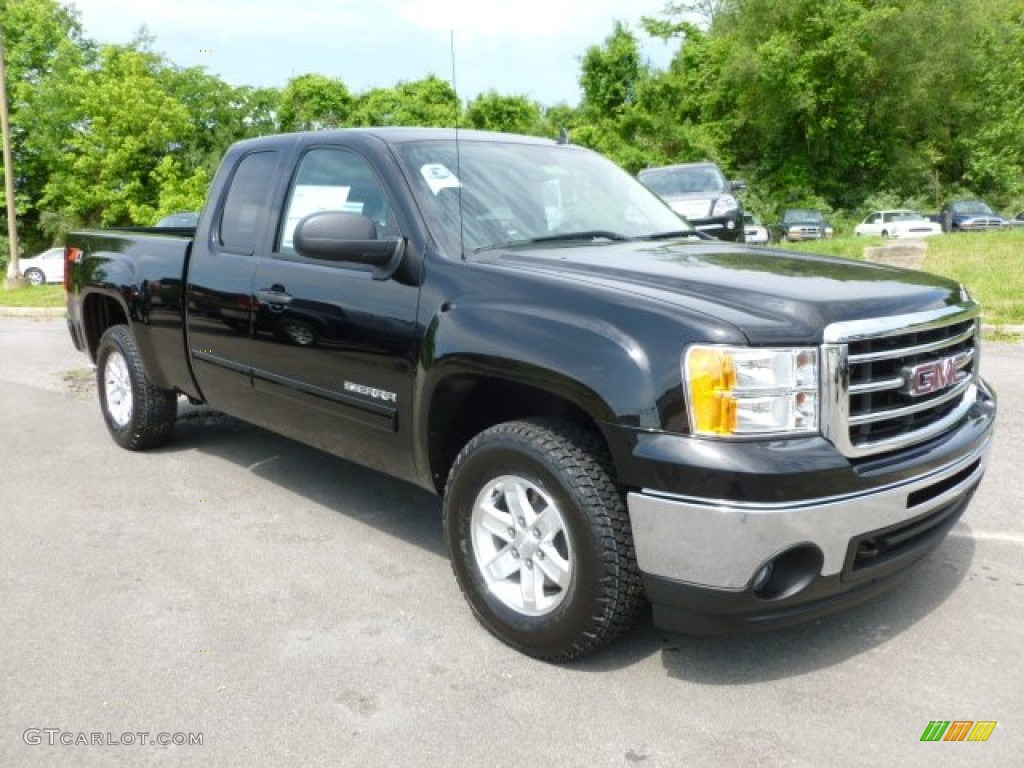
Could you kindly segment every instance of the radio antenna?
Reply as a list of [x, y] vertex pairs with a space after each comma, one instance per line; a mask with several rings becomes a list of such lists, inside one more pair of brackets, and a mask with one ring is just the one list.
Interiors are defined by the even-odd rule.
[[450, 31], [450, 54], [452, 71], [451, 80], [456, 99], [454, 122], [455, 146], [455, 173], [457, 181], [459, 234], [459, 244], [461, 257], [464, 262], [466, 258], [464, 229], [461, 163], [459, 132], [459, 117], [461, 109], [461, 102], [458, 95], [456, 75], [456, 63], [454, 33], [453, 27]]

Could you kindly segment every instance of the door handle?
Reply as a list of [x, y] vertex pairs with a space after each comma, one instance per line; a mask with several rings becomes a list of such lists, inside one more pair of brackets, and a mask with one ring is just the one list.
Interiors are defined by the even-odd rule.
[[267, 289], [255, 291], [255, 295], [258, 300], [264, 303], [272, 305], [285, 305], [289, 304], [293, 301], [293, 297], [283, 290]]

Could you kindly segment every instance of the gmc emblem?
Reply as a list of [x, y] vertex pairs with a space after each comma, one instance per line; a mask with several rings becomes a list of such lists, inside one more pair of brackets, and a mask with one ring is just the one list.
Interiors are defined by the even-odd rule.
[[969, 374], [960, 371], [961, 365], [970, 357], [966, 352], [960, 354], [902, 369], [905, 386], [902, 391], [912, 397], [918, 397], [941, 391], [953, 386], [963, 380]]

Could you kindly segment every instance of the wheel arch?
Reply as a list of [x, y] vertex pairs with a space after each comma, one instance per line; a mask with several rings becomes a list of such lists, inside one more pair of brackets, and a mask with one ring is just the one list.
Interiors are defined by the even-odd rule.
[[499, 423], [530, 418], [548, 418], [572, 423], [591, 432], [607, 446], [607, 441], [600, 425], [601, 421], [611, 417], [611, 412], [599, 408], [596, 413], [580, 405], [578, 399], [561, 392], [531, 384], [495, 376], [472, 373], [455, 373], [439, 381], [432, 391], [427, 411], [425, 432], [426, 444], [425, 454], [432, 488], [442, 494], [448, 474], [459, 452], [475, 435]]
[[100, 340], [107, 329], [115, 325], [123, 324], [130, 326], [128, 307], [119, 298], [109, 294], [93, 291], [84, 296], [82, 303], [82, 323], [88, 352], [91, 360], [95, 363]]

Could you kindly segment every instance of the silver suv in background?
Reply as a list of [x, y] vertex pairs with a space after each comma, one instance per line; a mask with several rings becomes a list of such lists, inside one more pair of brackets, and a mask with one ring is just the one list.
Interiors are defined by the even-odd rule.
[[744, 242], [743, 206], [735, 192], [746, 187], [744, 182], [728, 180], [714, 162], [700, 162], [650, 168], [640, 172], [637, 177], [643, 184], [660, 197], [677, 213], [682, 216], [697, 229], [719, 239]]

